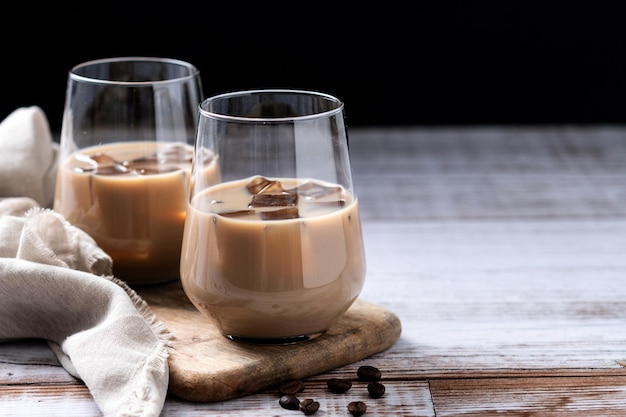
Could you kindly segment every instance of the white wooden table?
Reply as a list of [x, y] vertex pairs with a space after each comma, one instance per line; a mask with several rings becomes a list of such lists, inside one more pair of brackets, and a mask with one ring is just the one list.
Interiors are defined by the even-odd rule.
[[[368, 275], [362, 298], [392, 310], [402, 321], [403, 331], [399, 342], [383, 353], [306, 380], [306, 396], [320, 401], [319, 416], [346, 416], [348, 402], [360, 400], [368, 404], [367, 416], [480, 416], [503, 413], [509, 416], [597, 416], [626, 415], [626, 127], [491, 127], [350, 129], [350, 144], [355, 183], [361, 206], [368, 261]], [[22, 341], [0, 345], [0, 416], [100, 416], [86, 387], [66, 373], [42, 341]], [[269, 390], [243, 398], [219, 403], [191, 403], [168, 397], [162, 416], [297, 416], [303, 413], [280, 408], [276, 391]], [[374, 365], [382, 371], [386, 394], [374, 401], [357, 381], [347, 394], [330, 394], [325, 381], [332, 377], [354, 378], [360, 365]]]

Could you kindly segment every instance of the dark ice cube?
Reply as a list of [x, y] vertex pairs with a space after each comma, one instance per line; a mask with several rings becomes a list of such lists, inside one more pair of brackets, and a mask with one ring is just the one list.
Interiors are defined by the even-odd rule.
[[293, 193], [284, 193], [268, 194], [264, 193], [260, 194], [255, 194], [250, 202], [249, 207], [284, 207], [295, 206], [297, 203], [297, 194]]
[[257, 177], [253, 179], [246, 185], [247, 190], [252, 194], [258, 194], [262, 191], [269, 185], [273, 182], [263, 177]]
[[229, 217], [240, 217], [251, 216], [255, 214], [256, 214], [255, 210], [251, 209], [247, 210], [240, 210], [228, 212], [224, 212], [218, 213], [220, 216]]
[[262, 177], [256, 177], [246, 184], [247, 189], [252, 195], [261, 194], [276, 194], [287, 193], [282, 186], [282, 184], [280, 181], [272, 180]]
[[256, 177], [247, 184], [246, 187], [249, 192], [253, 194], [249, 207], [287, 207], [296, 205], [298, 197], [296, 193], [285, 191], [280, 181], [275, 181], [269, 180], [263, 177]]
[[116, 161], [116, 160], [106, 153], [98, 152], [90, 156], [91, 159], [95, 161], [99, 165], [103, 166], [116, 165], [120, 163]]
[[123, 165], [127, 167], [131, 167], [134, 165], [139, 165], [137, 164], [146, 165], [152, 165], [157, 166], [160, 162], [160, 161], [157, 155], [153, 154], [153, 155], [139, 157], [134, 159], [130, 161], [126, 161], [122, 162]]
[[269, 194], [273, 195], [278, 194], [283, 194], [288, 193], [283, 189], [282, 184], [280, 181], [271, 181], [257, 194]]
[[276, 220], [295, 219], [299, 217], [298, 207], [284, 207], [286, 208], [281, 208], [277, 210], [272, 210], [264, 211], [260, 212], [261, 218], [263, 220]]

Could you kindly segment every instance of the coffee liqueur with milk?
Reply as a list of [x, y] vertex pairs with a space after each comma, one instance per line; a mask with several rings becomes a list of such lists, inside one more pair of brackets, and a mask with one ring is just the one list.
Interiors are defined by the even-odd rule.
[[193, 147], [182, 143], [132, 142], [120, 142], [84, 149], [71, 155], [61, 164], [54, 209], [64, 215], [70, 223], [86, 231], [113, 260], [113, 271], [115, 276], [134, 284], [147, 284], [175, 279], [179, 277], [180, 254], [188, 194], [188, 187]]
[[295, 337], [301, 334], [318, 335], [327, 329], [356, 299], [362, 288], [365, 276], [365, 263], [362, 233], [357, 200], [339, 185], [313, 180], [282, 178], [256, 177], [215, 185], [199, 192], [190, 202], [181, 259], [181, 280], [186, 293], [197, 308], [217, 323], [225, 335], [235, 339], [266, 339]]

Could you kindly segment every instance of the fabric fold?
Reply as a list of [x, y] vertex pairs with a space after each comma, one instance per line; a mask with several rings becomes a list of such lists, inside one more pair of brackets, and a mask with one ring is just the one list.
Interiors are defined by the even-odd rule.
[[112, 276], [112, 260], [87, 233], [69, 223], [62, 215], [52, 210], [57, 147], [52, 141], [45, 115], [37, 106], [16, 109], [0, 125], [0, 342], [28, 338], [38, 338], [46, 340], [62, 366], [72, 375], [84, 382], [105, 417], [155, 417], [160, 415], [166, 398], [169, 381], [168, 357], [171, 346], [171, 335], [139, 295], [124, 282]]
[[167, 392], [169, 373], [167, 363], [168, 331], [149, 311], [146, 304], [129, 287], [112, 277], [100, 277], [89, 273], [51, 265], [44, 265], [20, 259], [2, 258], [0, 262], [0, 340], [35, 338], [46, 339], [66, 370], [85, 383], [104, 416], [148, 417], [160, 415]]

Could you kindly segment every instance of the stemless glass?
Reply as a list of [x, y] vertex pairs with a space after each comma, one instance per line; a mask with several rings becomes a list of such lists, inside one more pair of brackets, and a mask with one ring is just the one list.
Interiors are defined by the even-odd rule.
[[313, 339], [328, 329], [356, 300], [362, 289], [365, 277], [365, 257], [357, 197], [353, 187], [344, 116], [344, 105], [338, 98], [322, 93], [294, 90], [254, 90], [222, 94], [204, 100], [201, 105], [192, 172], [192, 181], [181, 256], [181, 281], [185, 292], [197, 309], [213, 321], [223, 334], [233, 340], [256, 343], [285, 344]]
[[121, 57], [86, 62], [72, 68], [69, 73], [60, 143], [58, 176], [53, 209], [66, 217], [68, 221], [91, 235], [102, 249], [112, 257], [114, 275], [132, 285], [159, 283], [179, 278], [180, 256], [195, 136], [198, 120], [198, 106], [203, 98], [199, 71], [192, 64], [175, 59], [140, 57]]

